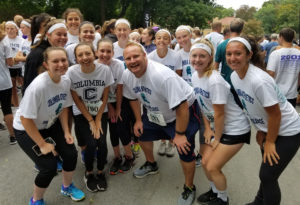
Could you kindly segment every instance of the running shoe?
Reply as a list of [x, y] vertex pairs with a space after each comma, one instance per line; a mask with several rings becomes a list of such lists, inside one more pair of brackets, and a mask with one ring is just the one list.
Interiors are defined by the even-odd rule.
[[197, 199], [197, 201], [201, 204], [207, 204], [209, 202], [217, 199], [217, 193], [214, 193], [211, 188], [209, 191], [200, 195]]
[[229, 205], [229, 199], [228, 197], [226, 202], [221, 199], [222, 198], [218, 198], [216, 199], [211, 201], [206, 204], [209, 205]]
[[162, 156], [165, 155], [166, 151], [166, 142], [161, 141], [159, 145], [158, 152], [158, 154]]
[[33, 203], [33, 198], [32, 196], [29, 202], [29, 205], [45, 205], [44, 200], [42, 199], [38, 200], [34, 202]]
[[62, 172], [63, 169], [62, 165], [62, 161], [59, 159], [57, 159], [57, 172]]
[[151, 163], [147, 161], [141, 166], [141, 167], [137, 169], [133, 172], [133, 176], [135, 176], [137, 178], [143, 178], [148, 175], [155, 174], [159, 173], [158, 172], [158, 167], [156, 162], [152, 163]]
[[129, 170], [133, 167], [135, 158], [135, 157], [134, 153], [131, 158], [127, 156], [124, 156], [125, 159], [123, 164], [121, 166], [119, 171], [122, 172], [128, 171]]
[[0, 131], [6, 130], [7, 129], [4, 124], [0, 123]]
[[98, 190], [97, 184], [97, 180], [94, 175], [95, 174], [88, 174], [86, 173], [84, 177], [84, 181], [86, 185], [87, 190], [91, 192], [97, 192]]
[[62, 195], [70, 197], [73, 201], [80, 201], [84, 199], [85, 198], [85, 194], [79, 189], [77, 187], [76, 188], [72, 182], [69, 187], [64, 187], [62, 184], [61, 189], [61, 193]]
[[122, 162], [122, 158], [121, 157], [119, 158], [115, 158], [111, 167], [110, 168], [110, 175], [116, 175], [120, 169], [121, 167]]
[[167, 157], [173, 157], [175, 154], [175, 146], [171, 143], [169, 141], [168, 145], [166, 145], [165, 153]]
[[17, 141], [15, 137], [13, 136], [8, 137], [10, 138], [10, 145], [13, 145], [17, 143]]
[[202, 161], [202, 157], [198, 152], [198, 156], [197, 154], [195, 162], [196, 167], [201, 167], [202, 166], [201, 161]]
[[107, 188], [107, 182], [105, 176], [105, 174], [101, 173], [102, 174], [97, 174], [97, 187], [99, 191], [105, 191]]
[[185, 185], [184, 186], [183, 188], [184, 190], [178, 199], [178, 205], [192, 205], [195, 198], [196, 188], [194, 184], [193, 188], [190, 188]]

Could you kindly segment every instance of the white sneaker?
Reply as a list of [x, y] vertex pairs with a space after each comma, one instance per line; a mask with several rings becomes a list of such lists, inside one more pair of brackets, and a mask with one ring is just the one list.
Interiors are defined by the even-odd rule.
[[175, 154], [175, 146], [171, 143], [169, 142], [167, 146], [166, 147], [166, 151], [165, 152], [168, 158], [169, 157], [173, 157]]
[[158, 154], [163, 156], [164, 155], [166, 154], [166, 142], [161, 141], [158, 149]]

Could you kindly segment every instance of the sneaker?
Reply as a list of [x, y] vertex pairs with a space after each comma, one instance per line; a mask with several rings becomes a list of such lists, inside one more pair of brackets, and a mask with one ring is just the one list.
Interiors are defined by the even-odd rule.
[[82, 150], [81, 153], [81, 163], [85, 165], [85, 150]]
[[107, 188], [107, 182], [104, 174], [102, 172], [101, 174], [97, 174], [97, 187], [99, 191], [105, 191]]
[[35, 164], [33, 169], [35, 170], [33, 171], [39, 172], [40, 171], [37, 165]]
[[42, 199], [38, 200], [34, 202], [33, 203], [33, 198], [32, 196], [29, 202], [29, 205], [45, 205], [44, 200]]
[[229, 205], [229, 199], [228, 197], [226, 202], [224, 201], [220, 198], [216, 198], [216, 199], [211, 201], [206, 204], [209, 205]]
[[0, 123], [0, 131], [6, 130], [7, 129], [4, 124]]
[[175, 146], [171, 143], [169, 142], [167, 146], [166, 145], [165, 153], [167, 157], [173, 157], [175, 154]]
[[125, 159], [123, 164], [121, 166], [120, 170], [118, 171], [123, 172], [124, 172], [129, 170], [133, 167], [135, 158], [135, 156], [133, 153], [132, 158], [127, 157], [129, 156], [124, 156]]
[[165, 155], [166, 151], [166, 142], [162, 142], [161, 140], [158, 150], [158, 154], [162, 156]]
[[217, 199], [217, 193], [214, 193], [211, 188], [209, 191], [200, 195], [197, 199], [197, 201], [201, 204], [207, 204], [209, 202]]
[[74, 183], [71, 183], [69, 187], [64, 187], [62, 184], [61, 189], [61, 194], [65, 196], [72, 197], [70, 198], [74, 201], [80, 201], [84, 199], [85, 198], [85, 194], [79, 189], [72, 184]]
[[97, 180], [94, 175], [95, 174], [85, 174], [84, 177], [84, 181], [86, 185], [87, 190], [91, 192], [97, 192], [98, 190], [97, 184]]
[[135, 176], [137, 178], [143, 178], [148, 175], [153, 174], [157, 174], [158, 172], [158, 167], [156, 162], [152, 163], [151, 163], [147, 161], [141, 166], [141, 167], [137, 169], [133, 172], [133, 176]]
[[194, 184], [193, 188], [190, 188], [185, 185], [184, 186], [183, 188], [184, 190], [178, 199], [178, 205], [191, 205], [193, 202], [195, 198], [196, 188]]
[[202, 163], [201, 165], [202, 157], [198, 152], [198, 156], [197, 154], [195, 162], [196, 167], [201, 167]]
[[17, 141], [15, 137], [13, 136], [8, 137], [10, 138], [10, 145], [13, 145], [17, 143]]
[[62, 161], [59, 159], [57, 159], [57, 172], [62, 172], [63, 167], [62, 166]]
[[119, 158], [115, 158], [111, 167], [110, 168], [110, 175], [116, 175], [120, 169], [121, 167], [122, 162], [122, 158], [121, 157]]

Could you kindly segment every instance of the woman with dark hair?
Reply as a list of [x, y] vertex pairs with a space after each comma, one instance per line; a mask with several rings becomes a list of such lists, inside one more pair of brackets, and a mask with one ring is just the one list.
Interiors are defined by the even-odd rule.
[[155, 40], [155, 31], [150, 27], [144, 29], [141, 35], [141, 40], [145, 49], [147, 53], [148, 54], [152, 52], [152, 51], [156, 49], [156, 47], [154, 43], [153, 42], [154, 38]]
[[105, 21], [102, 27], [101, 34], [101, 35], [104, 39], [104, 37], [111, 39], [112, 42], [114, 43], [118, 41], [117, 36], [115, 34], [115, 27], [116, 19], [112, 19], [108, 21]]
[[45, 13], [40, 13], [42, 14], [35, 15], [30, 18], [31, 20], [31, 30], [30, 32], [32, 40], [32, 45], [36, 44], [37, 43], [41, 40], [41, 36], [44, 32], [45, 27], [49, 21], [50, 21], [51, 17], [49, 14]]
[[65, 23], [68, 30], [68, 40], [65, 46], [67, 47], [67, 46], [75, 43], [79, 43], [79, 28], [80, 24], [83, 20], [83, 16], [80, 10], [76, 8], [67, 8], [65, 12], [63, 14], [63, 18], [65, 19]]

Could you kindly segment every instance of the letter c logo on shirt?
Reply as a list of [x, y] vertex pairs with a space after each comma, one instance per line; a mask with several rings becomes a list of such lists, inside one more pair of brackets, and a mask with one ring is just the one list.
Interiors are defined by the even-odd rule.
[[97, 95], [97, 88], [87, 88], [85, 89], [84, 90], [84, 94], [83, 92], [84, 96], [84, 99], [87, 100], [92, 100], [96, 99]]

